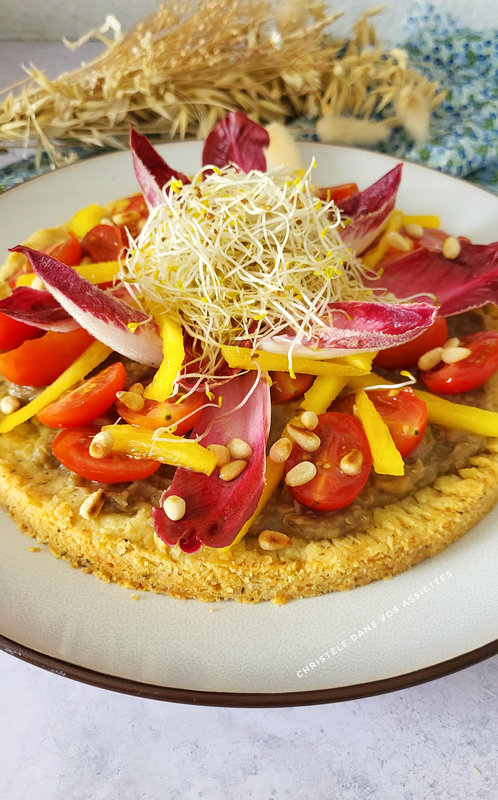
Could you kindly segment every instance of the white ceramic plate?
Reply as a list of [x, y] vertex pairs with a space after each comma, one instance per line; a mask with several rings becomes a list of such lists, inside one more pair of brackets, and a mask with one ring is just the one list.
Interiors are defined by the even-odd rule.
[[[235, 603], [205, 604], [142, 593], [136, 602], [129, 590], [104, 583], [55, 559], [44, 547], [38, 554], [28, 551], [33, 542], [18, 532], [4, 514], [0, 523], [0, 640], [4, 649], [41, 666], [108, 688], [169, 700], [226, 705], [275, 705], [312, 703], [350, 698], [403, 687], [463, 667], [497, 651], [498, 593], [496, 589], [496, 564], [498, 560], [498, 511], [494, 512], [444, 553], [395, 578], [349, 592], [298, 601], [279, 607], [267, 602], [252, 607]], [[0, 197], [0, 254], [24, 239], [35, 229], [58, 224], [89, 203], [102, 203], [136, 191], [129, 152], [101, 156], [34, 180]], [[472, 186], [421, 167], [405, 164], [397, 206], [407, 212], [440, 214], [443, 228], [485, 244], [496, 239], [498, 228], [498, 199]], [[354, 149], [308, 144], [301, 146], [306, 164], [315, 154], [318, 165], [316, 183], [331, 184], [355, 180], [363, 188], [395, 165], [395, 159]], [[171, 164], [188, 174], [200, 164], [201, 144], [193, 142], [163, 146], [161, 150]]]

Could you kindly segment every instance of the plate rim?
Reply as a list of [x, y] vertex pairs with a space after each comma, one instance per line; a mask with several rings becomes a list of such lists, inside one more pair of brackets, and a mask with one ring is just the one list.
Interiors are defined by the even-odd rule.
[[[17, 642], [0, 633], [0, 650], [25, 662], [55, 674], [86, 684], [118, 693], [175, 703], [216, 707], [257, 708], [297, 707], [354, 700], [401, 690], [437, 679], [474, 665], [498, 654], [498, 638], [476, 648], [418, 669], [369, 682], [311, 690], [263, 693], [259, 692], [224, 692], [163, 686], [94, 670], [50, 655]], [[305, 140], [296, 143], [308, 147], [362, 154], [385, 162], [405, 164], [458, 183], [498, 200], [496, 194], [464, 179], [392, 154], [373, 151], [369, 149]], [[107, 151], [89, 156], [55, 170], [36, 175], [2, 192], [0, 201], [34, 183], [72, 167], [79, 167], [88, 162], [131, 153], [128, 149]], [[202, 140], [190, 139], [183, 141], [164, 141], [157, 144], [160, 149], [186, 145], [202, 146]]]
[[199, 706], [231, 708], [277, 708], [319, 705], [356, 700], [386, 694], [420, 685], [449, 675], [498, 655], [498, 638], [472, 650], [447, 660], [406, 673], [365, 683], [322, 689], [276, 693], [261, 693], [221, 692], [167, 687], [112, 675], [77, 665], [40, 652], [18, 643], [0, 634], [0, 650], [25, 662], [54, 674], [82, 683], [117, 693], [166, 702]]

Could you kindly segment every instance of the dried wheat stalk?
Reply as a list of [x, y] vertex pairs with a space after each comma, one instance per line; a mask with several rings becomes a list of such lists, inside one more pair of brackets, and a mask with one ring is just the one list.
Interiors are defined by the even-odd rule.
[[113, 17], [106, 22], [114, 31], [114, 40], [105, 38], [105, 28], [91, 32], [80, 41], [96, 35], [107, 45], [104, 53], [90, 63], [52, 80], [33, 64], [27, 69], [28, 77], [17, 95], [8, 90], [0, 92], [0, 141], [12, 143], [38, 139], [56, 165], [63, 159], [56, 144], [65, 140], [92, 145], [122, 147], [127, 139], [129, 123], [145, 134], [172, 138], [203, 137], [228, 110], [240, 109], [261, 122], [284, 121], [294, 116], [333, 112], [366, 117], [395, 102], [401, 91], [416, 91], [430, 109], [443, 98], [437, 87], [406, 67], [406, 59], [398, 53], [385, 55], [378, 45], [370, 17], [380, 9], [375, 9], [358, 20], [351, 41], [334, 39], [326, 29], [340, 14], [327, 15], [321, 2], [300, 3], [295, 0], [271, 4], [265, 0], [179, 0], [161, 3], [159, 10], [123, 35]]

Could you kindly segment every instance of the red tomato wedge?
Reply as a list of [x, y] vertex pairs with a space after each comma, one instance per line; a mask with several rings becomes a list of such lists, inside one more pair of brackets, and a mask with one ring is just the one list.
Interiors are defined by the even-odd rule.
[[118, 361], [84, 381], [78, 386], [44, 408], [37, 416], [41, 423], [53, 428], [72, 428], [85, 426], [99, 417], [113, 405], [116, 399], [116, 393], [124, 388], [126, 377], [125, 365]]
[[73, 232], [69, 232], [68, 238], [45, 249], [45, 253], [52, 256], [68, 266], [76, 266], [80, 264], [82, 257], [82, 251], [80, 242]]
[[10, 350], [19, 347], [24, 341], [41, 337], [45, 332], [38, 328], [16, 320], [0, 312], [0, 350]]
[[[286, 472], [304, 460], [310, 461], [317, 467], [317, 474], [312, 480], [301, 486], [289, 488], [295, 499], [307, 507], [320, 511], [335, 510], [349, 505], [359, 494], [367, 482], [372, 465], [372, 458], [367, 438], [361, 425], [354, 417], [344, 413], [328, 412], [319, 416], [319, 423], [315, 431], [321, 441], [320, 447], [314, 453], [307, 453], [295, 444], [286, 465]], [[354, 455], [361, 463], [357, 475], [349, 475], [342, 471], [339, 466], [342, 459], [354, 451]]]
[[0, 356], [0, 372], [10, 381], [17, 384], [28, 386], [43, 386], [52, 383], [94, 341], [93, 337], [85, 329], [79, 328], [73, 331], [63, 333], [59, 332], [49, 331], [39, 338], [26, 341], [17, 348]]
[[272, 371], [270, 375], [272, 381], [271, 392], [271, 398], [274, 403], [281, 403], [290, 401], [300, 396], [309, 389], [313, 381], [313, 376], [305, 374], [297, 373], [293, 379], [288, 372]]
[[319, 198], [325, 202], [329, 202], [332, 200], [336, 205], [340, 207], [341, 202], [358, 193], [359, 189], [357, 183], [346, 183], [330, 187], [321, 187], [318, 191]]
[[[407, 387], [402, 389], [393, 389], [369, 391], [368, 396], [388, 427], [396, 447], [403, 458], [413, 452], [421, 441], [424, 433], [427, 421], [427, 407], [423, 400], [419, 399], [412, 389]], [[354, 404], [354, 394], [348, 394], [338, 399], [333, 405], [333, 411], [353, 414]]]
[[445, 317], [437, 317], [433, 324], [422, 333], [414, 339], [408, 342], [379, 352], [373, 362], [375, 366], [388, 369], [404, 368], [412, 366], [416, 364], [421, 355], [435, 347], [442, 346], [448, 338], [448, 326]]
[[85, 236], [81, 242], [82, 253], [90, 258], [94, 263], [117, 260], [122, 254], [127, 244], [126, 236], [121, 227], [116, 225], [97, 225], [90, 230]]
[[96, 427], [67, 429], [58, 433], [52, 445], [53, 454], [60, 463], [73, 472], [88, 480], [111, 484], [140, 480], [148, 477], [156, 471], [161, 464], [157, 461], [149, 459], [140, 459], [128, 454], [112, 452], [103, 458], [95, 458], [90, 455], [89, 450], [92, 439], [100, 429]]
[[432, 392], [443, 394], [454, 394], [468, 392], [483, 385], [498, 369], [498, 332], [490, 331], [482, 331], [463, 337], [460, 341], [460, 347], [467, 348], [471, 351], [469, 356], [455, 364], [441, 364], [430, 370], [420, 372], [420, 378]]
[[175, 395], [165, 402], [158, 402], [146, 399], [142, 410], [136, 411], [130, 409], [121, 401], [117, 401], [116, 406], [118, 414], [128, 423], [147, 429], [155, 429], [166, 426], [175, 425], [174, 434], [180, 436], [193, 428], [201, 416], [201, 408], [207, 401], [206, 395], [199, 391], [187, 396], [179, 403], [180, 395]]

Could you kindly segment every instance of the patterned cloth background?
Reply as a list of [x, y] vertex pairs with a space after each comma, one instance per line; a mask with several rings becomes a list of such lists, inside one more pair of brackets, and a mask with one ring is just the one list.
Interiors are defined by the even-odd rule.
[[[398, 45], [407, 50], [412, 66], [431, 80], [437, 80], [448, 93], [446, 98], [433, 114], [429, 140], [420, 145], [414, 143], [402, 129], [395, 129], [388, 140], [372, 149], [433, 168], [452, 175], [464, 178], [498, 194], [498, 30], [489, 30], [478, 32], [465, 28], [459, 28], [456, 20], [448, 15], [440, 15], [433, 3], [415, 2], [405, 26], [405, 41]], [[10, 165], [0, 171], [0, 191], [10, 188], [30, 178], [48, 171], [50, 167], [47, 157], [37, 168], [34, 158], [28, 158]], [[316, 139], [313, 119], [295, 120], [292, 127], [297, 139]], [[80, 160], [104, 151], [100, 149], [80, 147], [66, 150], [75, 153]]]

